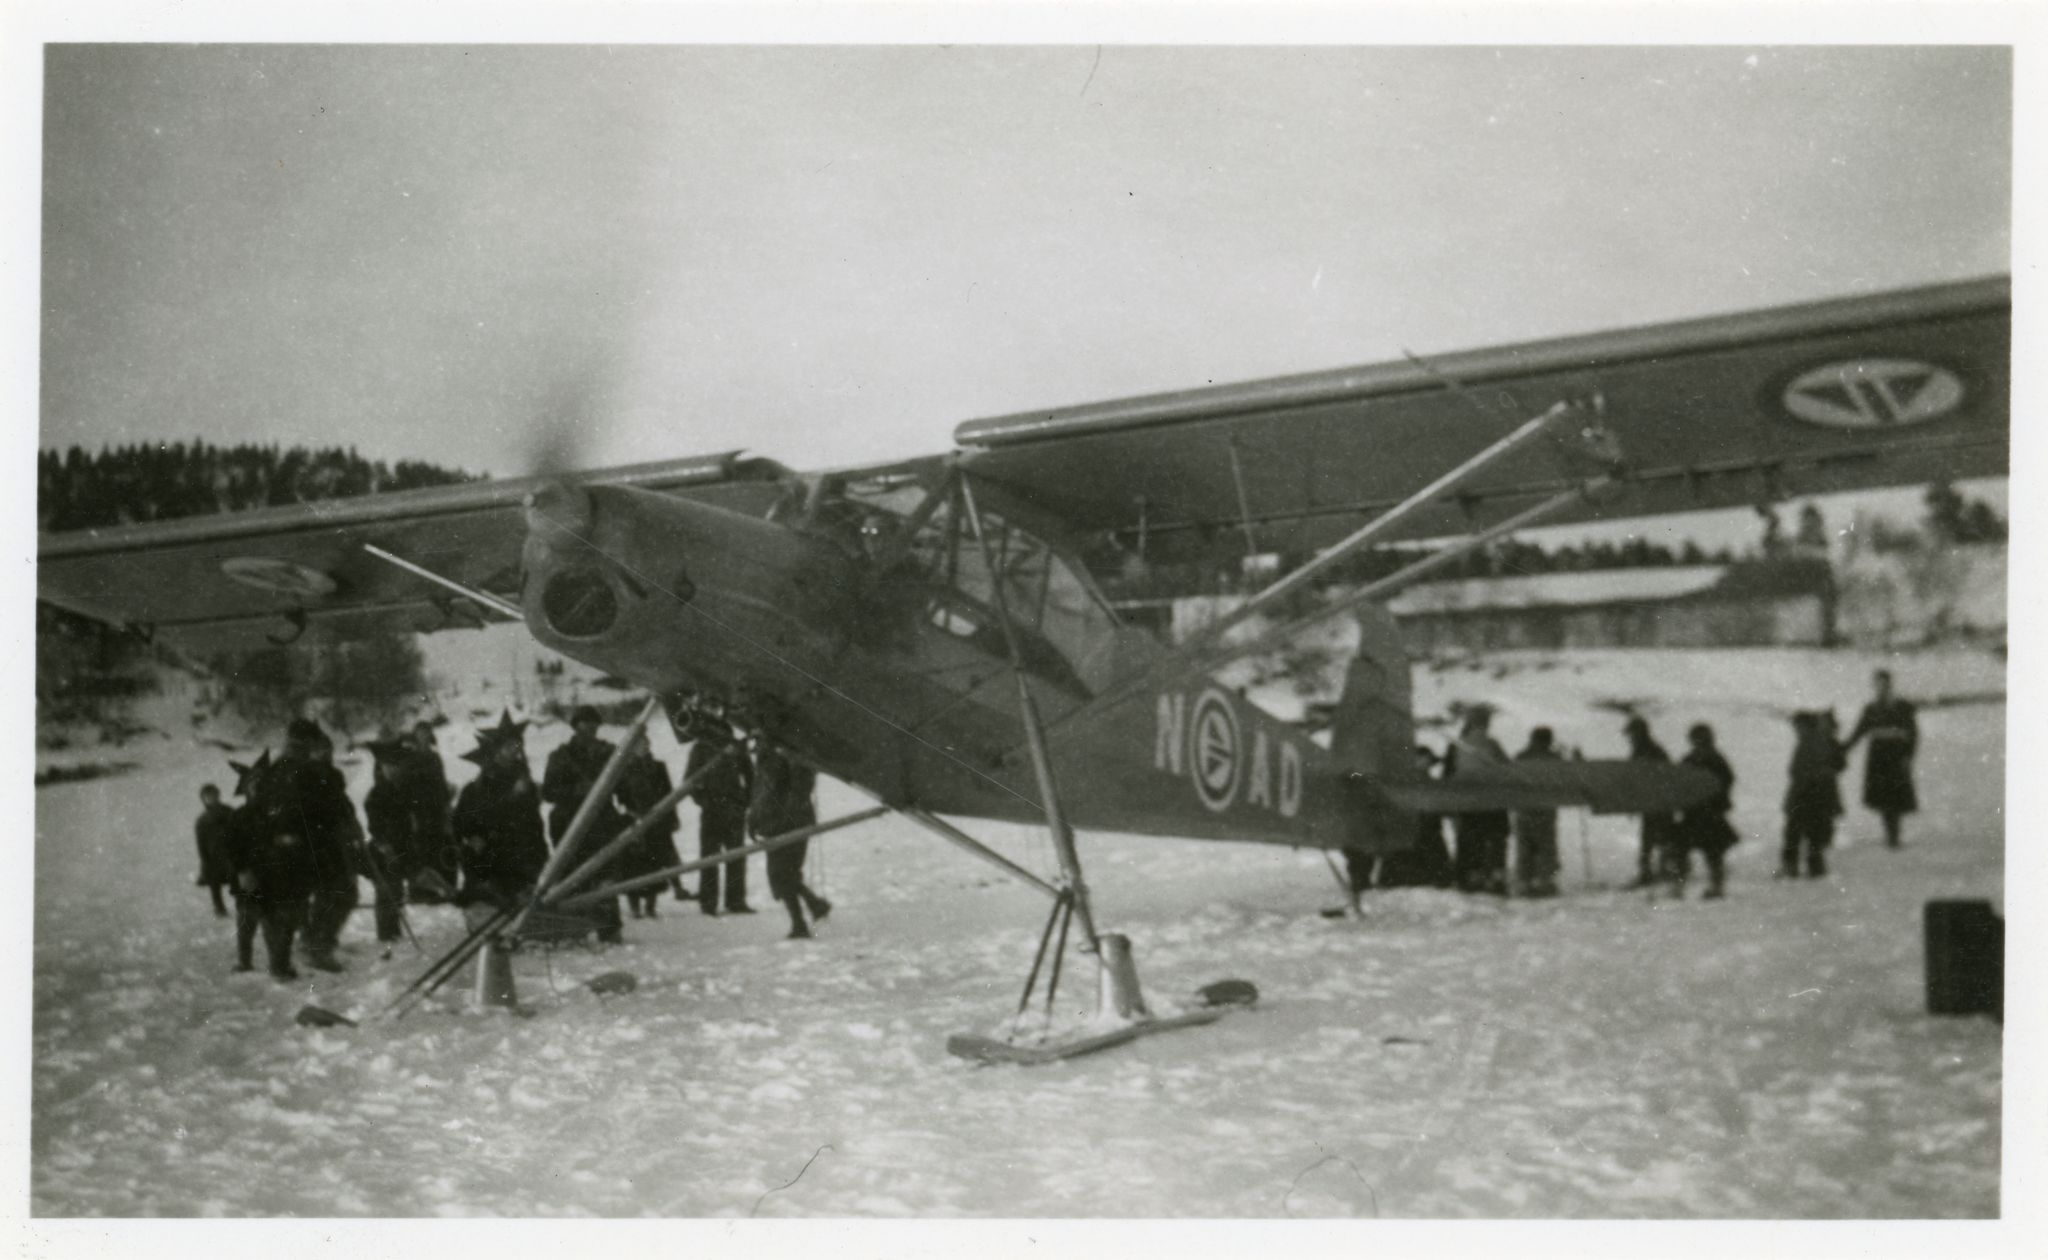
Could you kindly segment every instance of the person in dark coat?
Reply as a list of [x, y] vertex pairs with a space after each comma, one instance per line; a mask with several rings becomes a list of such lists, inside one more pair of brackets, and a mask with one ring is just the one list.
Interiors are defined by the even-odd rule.
[[[1682, 881], [1683, 858], [1676, 839], [1677, 817], [1673, 812], [1645, 814], [1641, 816], [1637, 876], [1630, 888], [1643, 888], [1660, 880]], [[1630, 744], [1628, 759], [1634, 761], [1669, 764], [1671, 759], [1667, 751], [1655, 740], [1645, 719], [1633, 714], [1625, 724], [1624, 733]]]
[[318, 724], [308, 719], [297, 719], [288, 726], [285, 754], [271, 772], [285, 798], [281, 808], [300, 825], [314, 876], [302, 939], [308, 962], [318, 970], [338, 972], [344, 969], [337, 956], [339, 938], [349, 916], [360, 903], [359, 874], [363, 833], [340, 771], [331, 764], [332, 742]]
[[398, 776], [413, 811], [412, 833], [415, 850], [404, 859], [409, 900], [424, 904], [443, 901], [452, 895], [460, 870], [460, 849], [452, 835], [451, 816], [453, 795], [438, 748], [432, 722], [418, 721], [411, 732], [412, 755], [403, 762]]
[[[549, 756], [541, 789], [542, 799], [549, 804], [548, 826], [550, 839], [559, 844], [585, 800], [596, 786], [616, 747], [598, 736], [602, 717], [594, 707], [586, 705], [577, 707], [571, 715], [572, 738]], [[597, 803], [589, 825], [572, 857], [580, 863], [616, 837], [628, 822], [609, 797]], [[611, 942], [619, 941], [621, 917], [616, 896], [596, 904], [592, 909], [601, 922], [599, 940]], [[613, 879], [625, 877], [627, 863], [616, 861], [608, 863], [604, 873]]]
[[1844, 749], [1845, 753], [1866, 737], [1871, 741], [1865, 757], [1862, 803], [1882, 817], [1886, 847], [1895, 849], [1901, 846], [1901, 821], [1905, 815], [1916, 811], [1918, 805], [1912, 766], [1918, 743], [1916, 708], [1910, 702], [1894, 696], [1892, 673], [1879, 669], [1874, 675], [1875, 698], [1864, 707]]
[[253, 946], [262, 921], [262, 904], [253, 895], [253, 875], [250, 887], [245, 887], [241, 873], [253, 864], [255, 846], [251, 839], [255, 829], [252, 794], [272, 763], [267, 748], [254, 764], [228, 762], [237, 777], [235, 796], [240, 803], [230, 812], [227, 833], [230, 891], [235, 900], [236, 972], [253, 971]]
[[270, 976], [279, 981], [296, 980], [299, 974], [292, 965], [293, 941], [304, 922], [307, 900], [316, 878], [301, 826], [291, 814], [285, 792], [267, 750], [252, 766], [230, 763], [240, 776], [236, 793], [245, 801], [235, 812], [230, 832], [230, 848], [237, 892], [237, 971], [253, 970], [253, 943], [259, 929], [263, 938]]
[[199, 865], [194, 884], [208, 888], [216, 917], [227, 917], [229, 912], [222, 891], [234, 884], [234, 873], [229, 844], [234, 812], [223, 803], [218, 787], [207, 783], [199, 791], [203, 811], [195, 821], [194, 830]]
[[[1518, 881], [1522, 895], [1533, 897], [1555, 897], [1558, 893], [1557, 883], [1560, 867], [1557, 837], [1557, 811], [1553, 809], [1515, 810], [1513, 822], [1517, 853]], [[1516, 762], [1561, 760], [1554, 744], [1554, 734], [1548, 726], [1537, 726], [1531, 730], [1528, 744], [1516, 756]]]
[[[746, 818], [754, 787], [754, 770], [751, 760], [722, 718], [707, 715], [698, 718], [692, 728], [693, 743], [686, 767], [686, 777], [699, 778], [690, 796], [700, 809], [699, 852], [703, 860], [745, 845]], [[704, 867], [699, 877], [698, 900], [703, 914], [714, 915], [720, 912], [721, 872], [724, 892], [724, 913], [754, 913], [747, 903], [746, 859]]]
[[[1434, 814], [1417, 813], [1415, 838], [1408, 849], [1386, 854], [1379, 861], [1376, 879], [1380, 888], [1411, 887], [1449, 888], [1454, 885], [1454, 872], [1450, 852], [1443, 836], [1443, 816]], [[1432, 778], [1439, 761], [1436, 754], [1424, 744], [1414, 746], [1414, 756], [1419, 778]]]
[[[1445, 889], [1457, 887], [1457, 875], [1451, 848], [1445, 836], [1446, 815], [1417, 813], [1414, 838], [1409, 850], [1387, 856], [1378, 872], [1381, 887], [1429, 887]], [[1432, 770], [1441, 764], [1439, 757], [1425, 746], [1416, 745], [1415, 755], [1425, 777], [1431, 777]]]
[[1709, 772], [1720, 786], [1715, 796], [1683, 811], [1679, 823], [1682, 875], [1690, 875], [1690, 853], [1699, 852], [1707, 869], [1709, 884], [1702, 897], [1717, 900], [1725, 895], [1725, 853], [1740, 839], [1726, 817], [1732, 809], [1732, 788], [1736, 775], [1716, 745], [1715, 733], [1709, 724], [1699, 723], [1688, 730], [1688, 751], [1680, 763]]
[[514, 723], [508, 711], [497, 728], [479, 732], [479, 746], [463, 756], [480, 766], [480, 774], [462, 789], [452, 814], [452, 831], [461, 852], [461, 888], [455, 900], [464, 904], [480, 901], [504, 908], [531, 893], [550, 857], [540, 814], [541, 799], [530, 773], [523, 744], [524, 723]]
[[417, 850], [419, 817], [407, 778], [416, 759], [416, 750], [401, 740], [385, 739], [367, 744], [374, 760], [373, 784], [362, 805], [369, 838], [365, 853], [367, 870], [374, 890], [374, 914], [377, 938], [389, 957], [389, 947], [401, 938], [405, 898], [404, 872], [410, 869]]
[[[1351, 904], [1355, 907], [1361, 894], [1373, 886], [1375, 874], [1380, 864], [1380, 857], [1370, 850], [1353, 846], [1343, 846], [1341, 850], [1345, 871], [1345, 885], [1350, 896]], [[1336, 917], [1345, 913], [1343, 908], [1324, 912], [1327, 917]]]
[[1797, 878], [1803, 861], [1805, 876], [1817, 878], [1826, 874], [1826, 851], [1831, 844], [1836, 820], [1843, 812], [1838, 777], [1845, 764], [1845, 756], [1826, 715], [1815, 712], [1800, 712], [1793, 715], [1795, 745], [1788, 772], [1788, 785], [1784, 803], [1785, 828], [1779, 878]]
[[[616, 800], [628, 817], [637, 821], [672, 791], [674, 784], [665, 765], [656, 757], [649, 742], [639, 741], [616, 787]], [[681, 824], [674, 806], [669, 806], [643, 834], [629, 852], [620, 875], [626, 878], [646, 876], [681, 864], [674, 837]], [[626, 895], [633, 917], [658, 918], [656, 906], [660, 885], [653, 885]], [[680, 900], [688, 896], [677, 878], [668, 885]]]
[[[817, 823], [813, 798], [815, 771], [793, 759], [775, 745], [764, 741], [757, 755], [754, 794], [747, 821], [756, 841], [770, 839]], [[812, 935], [804, 910], [821, 922], [831, 911], [831, 903], [804, 884], [803, 872], [809, 841], [805, 838], [772, 850], [765, 855], [771, 895], [786, 906], [792, 923], [788, 939], [806, 939]]]
[[[1457, 842], [1456, 866], [1458, 887], [1467, 892], [1486, 892], [1503, 896], [1507, 894], [1507, 848], [1511, 829], [1509, 815], [1505, 810], [1463, 812], [1454, 817]], [[1501, 745], [1490, 735], [1492, 708], [1481, 704], [1466, 712], [1459, 736], [1446, 750], [1444, 778], [1455, 779], [1461, 772], [1474, 773], [1482, 767], [1504, 765], [1509, 759]]]

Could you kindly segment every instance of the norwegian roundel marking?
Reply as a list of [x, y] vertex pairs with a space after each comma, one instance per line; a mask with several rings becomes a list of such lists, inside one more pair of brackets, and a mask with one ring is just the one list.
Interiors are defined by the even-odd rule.
[[1793, 378], [1782, 391], [1782, 406], [1791, 417], [1816, 425], [1847, 429], [1901, 427], [1934, 422], [1959, 410], [1967, 394], [1962, 379], [1948, 369], [1917, 360], [1873, 357], [1833, 362], [1814, 367]]
[[1240, 784], [1243, 744], [1242, 734], [1234, 708], [1221, 692], [1211, 688], [1196, 701], [1189, 725], [1190, 757], [1190, 776], [1199, 799], [1210, 811], [1221, 812], [1233, 803]]

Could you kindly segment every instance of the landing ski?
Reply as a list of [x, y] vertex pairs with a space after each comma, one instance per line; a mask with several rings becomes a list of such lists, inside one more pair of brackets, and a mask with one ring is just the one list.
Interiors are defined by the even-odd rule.
[[1037, 1044], [1015, 1044], [979, 1034], [956, 1034], [948, 1039], [947, 1050], [955, 1056], [978, 1062], [1041, 1065], [1109, 1049], [1153, 1034], [1215, 1022], [1235, 1007], [1248, 1006], [1257, 1001], [1257, 989], [1249, 981], [1225, 980], [1208, 985], [1194, 995], [1191, 1009], [1179, 1015], [1148, 1019], [1076, 1038]]

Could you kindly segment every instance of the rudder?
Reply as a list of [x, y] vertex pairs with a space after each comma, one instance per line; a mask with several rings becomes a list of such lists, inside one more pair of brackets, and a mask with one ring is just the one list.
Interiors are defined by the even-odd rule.
[[1413, 814], [1394, 805], [1380, 789], [1381, 785], [1416, 779], [1410, 667], [1404, 641], [1393, 616], [1382, 606], [1368, 605], [1357, 610], [1358, 648], [1347, 668], [1344, 686], [1333, 715], [1332, 756], [1344, 778], [1346, 825], [1351, 845], [1378, 851], [1406, 848], [1415, 831]]

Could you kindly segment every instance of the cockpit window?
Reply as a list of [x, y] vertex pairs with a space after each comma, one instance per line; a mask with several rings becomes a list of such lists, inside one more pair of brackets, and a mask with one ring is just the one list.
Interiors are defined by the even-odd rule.
[[1050, 646], [1092, 693], [1111, 683], [1119, 622], [1084, 570], [1039, 538], [1013, 526], [985, 506], [980, 510], [989, 552], [985, 555], [956, 489], [928, 512], [919, 512], [925, 494], [919, 487], [894, 487], [863, 494], [863, 487], [849, 486], [847, 495], [866, 511], [862, 534], [877, 548], [900, 544], [904, 563], [917, 567], [929, 580], [993, 613], [999, 606], [1006, 608], [1015, 625]]

